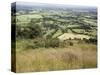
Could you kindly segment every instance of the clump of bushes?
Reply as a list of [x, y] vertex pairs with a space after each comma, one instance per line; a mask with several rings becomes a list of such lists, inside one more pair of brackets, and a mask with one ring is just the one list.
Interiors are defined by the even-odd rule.
[[43, 48], [51, 48], [49, 47], [54, 48], [61, 47], [59, 48], [63, 47], [72, 46], [74, 45], [73, 42], [69, 41], [71, 40], [67, 41], [69, 40], [65, 41], [58, 41], [60, 40], [55, 38], [53, 39], [45, 39], [41, 38], [38, 38], [34, 39], [25, 39], [21, 40], [23, 39], [17, 40], [17, 48], [19, 49], [23, 49], [23, 50], [27, 49], [25, 50], [30, 49]]
[[45, 46], [46, 48], [51, 47], [56, 48], [54, 47], [59, 47], [59, 40], [57, 39], [46, 39], [45, 42]]
[[61, 41], [63, 42], [59, 41], [60, 40], [55, 38], [53, 39], [37, 39], [33, 40], [33, 43], [29, 45], [27, 45], [29, 49], [30, 47], [33, 48], [48, 48], [53, 47], [51, 48], [62, 47], [73, 46], [74, 45], [73, 42], [69, 41]]
[[32, 40], [28, 43], [30, 44], [27, 44], [26, 48], [28, 49], [32, 48], [30, 49], [40, 48], [45, 46], [45, 41], [42, 39], [38, 38], [33, 40]]
[[94, 38], [86, 39], [84, 37], [83, 41], [87, 43], [97, 44], [97, 38]]
[[75, 40], [70, 40], [60, 41], [59, 39], [55, 38], [50, 38], [52, 39], [48, 38], [50, 39], [42, 38], [36, 38], [34, 39], [17, 39], [16, 46], [17, 44], [16, 48], [18, 49], [22, 49], [22, 50], [26, 49], [30, 49], [43, 48], [51, 48], [49, 47], [53, 48], [57, 48], [57, 47], [61, 48], [65, 47], [72, 46], [75, 44], [89, 43], [96, 44], [97, 44], [97, 39], [93, 38], [80, 40], [76, 40], [78, 41], [76, 43]]
[[72, 46], [73, 46], [73, 42], [69, 42], [69, 45]]
[[97, 44], [97, 38], [90, 38], [89, 41], [90, 43]]

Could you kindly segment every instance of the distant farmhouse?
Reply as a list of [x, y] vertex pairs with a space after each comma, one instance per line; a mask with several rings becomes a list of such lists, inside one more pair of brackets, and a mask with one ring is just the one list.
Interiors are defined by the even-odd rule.
[[86, 35], [78, 34], [69, 33], [66, 33], [62, 34], [62, 35], [58, 37], [58, 39], [64, 41], [64, 40], [73, 39], [79, 39], [83, 40], [85, 37], [85, 39], [89, 39], [90, 37]]

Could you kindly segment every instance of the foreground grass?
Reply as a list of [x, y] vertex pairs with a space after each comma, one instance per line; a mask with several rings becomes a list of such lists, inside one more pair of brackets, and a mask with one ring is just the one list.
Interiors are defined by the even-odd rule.
[[85, 44], [87, 45], [76, 45], [65, 48], [43, 48], [33, 49], [18, 51], [16, 53], [16, 71], [19, 72], [28, 72], [33, 71], [31, 72], [36, 71], [47, 71], [60, 70], [73, 69], [88, 68], [95, 68], [97, 65], [97, 56], [96, 58], [97, 54], [96, 54], [97, 52], [96, 45], [88, 44], [89, 45]]

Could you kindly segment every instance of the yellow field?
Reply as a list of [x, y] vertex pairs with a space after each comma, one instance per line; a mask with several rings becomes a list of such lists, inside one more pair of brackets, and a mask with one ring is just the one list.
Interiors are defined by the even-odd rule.
[[69, 33], [65, 33], [57, 38], [61, 39], [59, 40], [65, 40], [70, 38], [73, 39], [77, 38], [82, 40], [84, 38], [89, 39], [90, 37], [86, 35], [78, 34]]
[[36, 71], [46, 71], [61, 70], [74, 69], [89, 68], [96, 68], [97, 66], [97, 54], [96, 54], [97, 52], [96, 45], [88, 44], [89, 45], [85, 44], [83, 45], [76, 45], [65, 48], [43, 48], [33, 49], [27, 50], [17, 51], [16, 54], [16, 72], [26, 72], [30, 71], [28, 72], [33, 71], [31, 72]]

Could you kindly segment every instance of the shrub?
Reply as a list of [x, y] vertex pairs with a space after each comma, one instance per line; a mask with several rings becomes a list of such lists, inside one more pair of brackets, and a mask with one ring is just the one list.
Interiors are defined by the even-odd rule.
[[90, 43], [97, 44], [97, 38], [90, 38], [89, 41]]
[[45, 47], [51, 47], [56, 48], [54, 47], [59, 47], [59, 40], [57, 39], [46, 39], [45, 42]]
[[52, 47], [59, 47], [59, 40], [57, 39], [52, 39], [50, 45]]
[[72, 46], [74, 45], [73, 42], [69, 42], [69, 45]]

